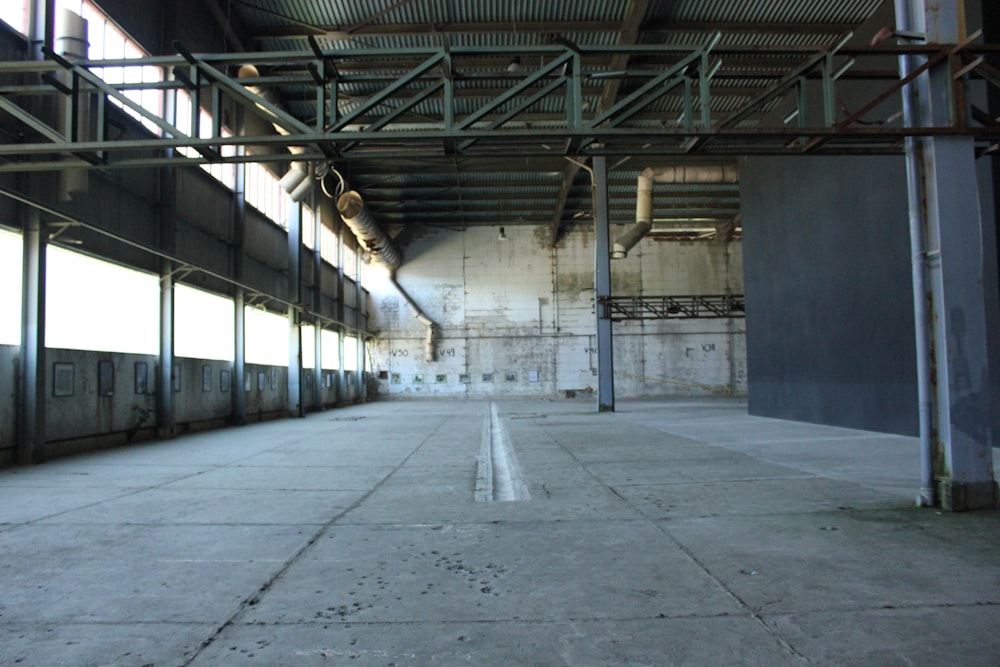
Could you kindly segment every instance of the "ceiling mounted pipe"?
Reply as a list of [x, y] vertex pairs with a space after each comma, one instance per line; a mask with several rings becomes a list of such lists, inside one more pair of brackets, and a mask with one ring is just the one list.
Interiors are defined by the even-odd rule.
[[656, 169], [647, 168], [640, 173], [637, 184], [636, 222], [618, 237], [613, 244], [610, 255], [612, 259], [622, 259], [627, 257], [628, 251], [636, 245], [652, 228], [652, 195], [653, 183], [688, 184], [735, 184], [739, 182], [739, 175], [737, 165], [700, 165], [696, 164], [664, 167]]
[[402, 262], [402, 256], [388, 237], [377, 224], [366, 207], [360, 194], [353, 190], [347, 190], [337, 200], [337, 208], [342, 218], [364, 248], [371, 254], [372, 260], [380, 263], [389, 269], [390, 281], [404, 300], [408, 308], [418, 322], [426, 327], [425, 350], [425, 361], [430, 362], [436, 361], [436, 347], [438, 335], [438, 325], [424, 313], [397, 281], [395, 272]]
[[393, 285], [406, 303], [408, 309], [417, 321], [421, 324], [426, 327], [426, 334], [424, 343], [425, 355], [426, 362], [432, 362], [436, 360], [436, 345], [438, 337], [438, 327], [435, 322], [428, 317], [419, 307], [397, 281], [394, 270], [390, 274], [390, 280]]
[[372, 217], [358, 192], [352, 190], [344, 193], [337, 199], [337, 207], [340, 215], [362, 245], [372, 256], [373, 260], [382, 264], [393, 271], [402, 264], [402, 256], [391, 240], [381, 229]]
[[[243, 122], [247, 134], [263, 134], [268, 123], [279, 135], [287, 135], [288, 131], [277, 123], [269, 123], [259, 116], [254, 114], [247, 114]], [[285, 188], [285, 178], [298, 179], [301, 173], [303, 179], [308, 176], [312, 180], [306, 163], [297, 162], [292, 164], [292, 169], [282, 177], [282, 187], [290, 195], [302, 184], [302, 180], [295, 180], [295, 184]], [[271, 88], [246, 83], [245, 88], [250, 92], [276, 107], [283, 108], [281, 101]], [[252, 64], [244, 64], [239, 69], [237, 75], [238, 79], [256, 78], [260, 76], [258, 68]], [[246, 147], [247, 152], [252, 155], [270, 155], [282, 149], [267, 145], [257, 146], [251, 145]], [[301, 146], [294, 146], [290, 145], [285, 147], [293, 155], [304, 153], [306, 149]], [[260, 109], [261, 115], [271, 115]], [[297, 201], [304, 197], [304, 192], [301, 197]]]
[[[88, 22], [70, 9], [62, 9], [58, 14], [57, 33], [54, 50], [60, 55], [70, 60], [87, 59], [88, 49]], [[75, 119], [71, 111], [71, 104], [67, 96], [57, 96], [57, 112], [65, 127], [69, 128], [75, 123], [75, 132], [79, 141], [87, 141], [90, 134], [90, 96], [79, 91], [76, 95]], [[58, 190], [59, 201], [70, 201], [73, 196], [86, 193], [89, 189], [89, 172], [81, 168], [66, 168], [59, 171]], [[71, 82], [68, 78], [64, 81], [68, 86]]]

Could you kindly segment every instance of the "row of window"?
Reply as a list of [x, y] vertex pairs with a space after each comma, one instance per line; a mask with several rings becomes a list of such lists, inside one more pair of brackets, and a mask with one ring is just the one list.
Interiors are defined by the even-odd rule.
[[[184, 135], [211, 138], [216, 131], [214, 120], [209, 112], [199, 106], [186, 90], [128, 89], [129, 85], [163, 82], [164, 70], [156, 66], [137, 66], [94, 68], [93, 72], [110, 84], [122, 87], [123, 95], [147, 111], [170, 122]], [[88, 58], [93, 60], [141, 58], [150, 55], [116, 25], [91, 0], [56, 0], [57, 13], [65, 9], [81, 15], [88, 22]], [[287, 229], [292, 202], [280, 186], [278, 177], [260, 163], [248, 163], [243, 166], [245, 170], [244, 196], [247, 202], [276, 224]], [[358, 261], [357, 252], [344, 246], [342, 257], [338, 251], [338, 238], [328, 227], [321, 226], [320, 255], [332, 265], [343, 266], [346, 275], [359, 277], [363, 286], [367, 284], [367, 267]], [[0, 18], [22, 33], [27, 33], [29, 0], [0, 0]], [[201, 168], [231, 190], [236, 188], [236, 164], [204, 164]], [[303, 243], [310, 249], [317, 249], [313, 222], [315, 214], [309, 207], [303, 207]], [[154, 133], [162, 136], [162, 130], [151, 121], [134, 110], [117, 104]], [[200, 154], [192, 148], [181, 148], [179, 153], [196, 159]], [[237, 153], [235, 147], [227, 146], [222, 149], [223, 157], [233, 157]], [[222, 137], [233, 136], [229, 129], [222, 127], [217, 130]], [[167, 108], [172, 109], [173, 118], [168, 118]]]
[[[50, 245], [46, 252], [45, 345], [50, 348], [92, 350], [156, 355], [159, 351], [159, 282], [158, 277]], [[229, 298], [179, 284], [174, 286], [174, 355], [181, 357], [232, 361], [234, 356], [234, 301]], [[0, 344], [15, 345], [20, 344], [21, 326], [22, 244], [20, 235], [0, 230], [0, 314]], [[247, 363], [287, 367], [289, 359], [288, 318], [248, 306], [245, 310], [245, 358]], [[322, 369], [340, 369], [339, 333], [321, 328]], [[302, 365], [306, 368], [315, 368], [315, 329], [311, 326], [301, 326]], [[358, 370], [358, 338], [346, 335], [344, 342], [344, 370]]]

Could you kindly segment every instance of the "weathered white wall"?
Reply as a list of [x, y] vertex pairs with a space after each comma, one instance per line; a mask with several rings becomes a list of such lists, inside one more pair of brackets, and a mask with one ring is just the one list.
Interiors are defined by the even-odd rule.
[[[440, 326], [437, 360], [428, 364], [423, 356], [425, 331], [388, 281], [372, 280], [372, 326], [379, 334], [370, 347], [375, 374], [381, 373], [379, 394], [400, 397], [429, 396], [556, 396], [568, 391], [585, 392], [596, 385], [596, 348], [594, 302], [594, 232], [588, 228], [570, 229], [555, 250], [549, 247], [546, 227], [507, 227], [508, 241], [498, 241], [498, 228], [473, 228], [463, 232], [429, 229], [404, 250], [405, 261], [396, 278], [424, 312]], [[614, 328], [616, 393], [622, 397], [746, 393], [745, 348], [743, 319], [617, 323]], [[623, 260], [613, 262], [613, 294], [618, 295], [693, 295], [742, 293], [742, 243], [660, 242], [647, 238]]]

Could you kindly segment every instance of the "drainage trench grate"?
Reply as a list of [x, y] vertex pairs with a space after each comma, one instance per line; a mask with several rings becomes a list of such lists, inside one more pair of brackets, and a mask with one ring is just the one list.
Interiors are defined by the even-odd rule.
[[528, 488], [508, 434], [500, 417], [496, 403], [491, 403], [487, 409], [484, 419], [481, 450], [477, 460], [477, 473], [475, 493], [475, 501], [480, 502], [509, 501], [522, 501], [531, 500]]

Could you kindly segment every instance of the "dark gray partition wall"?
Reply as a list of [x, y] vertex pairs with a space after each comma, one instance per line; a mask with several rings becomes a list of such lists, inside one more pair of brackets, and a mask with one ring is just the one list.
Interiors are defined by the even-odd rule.
[[914, 335], [905, 163], [901, 157], [767, 157], [745, 159], [741, 171], [741, 204], [743, 212], [750, 414], [914, 435], [918, 432]]

